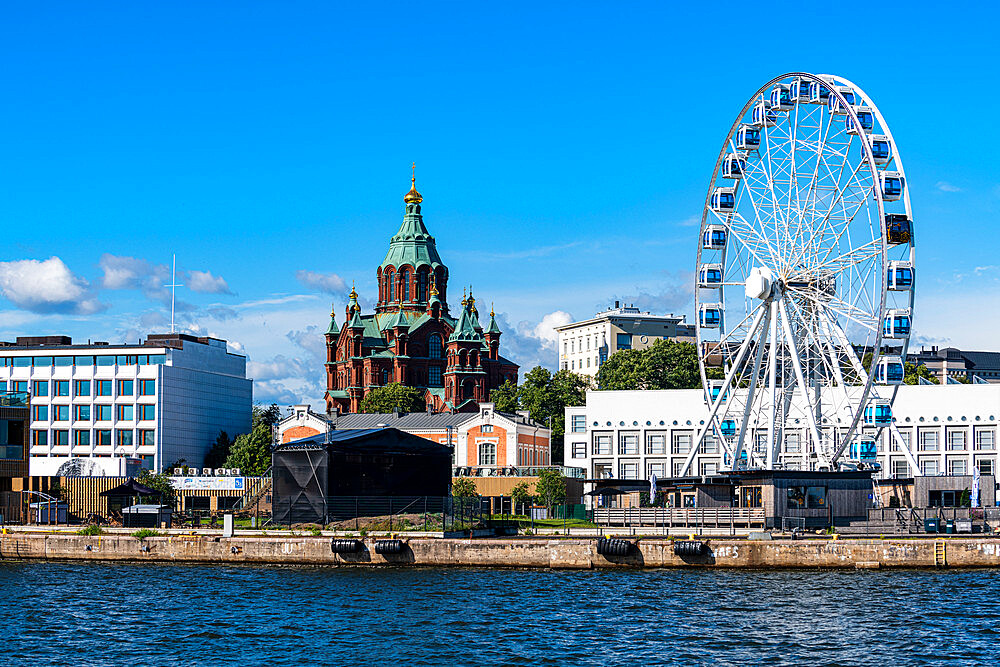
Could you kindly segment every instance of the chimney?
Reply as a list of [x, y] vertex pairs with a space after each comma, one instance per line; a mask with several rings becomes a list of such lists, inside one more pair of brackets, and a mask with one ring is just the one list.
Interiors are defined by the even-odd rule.
[[614, 303], [616, 309], [620, 308], [619, 307], [619, 302], [617, 299]]

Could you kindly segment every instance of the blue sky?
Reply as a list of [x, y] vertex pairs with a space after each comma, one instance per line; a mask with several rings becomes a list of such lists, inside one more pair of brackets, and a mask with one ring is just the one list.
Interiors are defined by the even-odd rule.
[[[690, 287], [699, 213], [721, 142], [744, 101], [764, 82], [785, 71], [837, 72], [861, 85], [877, 103], [896, 137], [906, 168], [918, 232], [917, 340], [998, 350], [1000, 282], [994, 225], [1000, 210], [1000, 176], [994, 153], [999, 80], [992, 62], [996, 6], [883, 5], [877, 13], [815, 10], [803, 4], [771, 3], [767, 12], [716, 2], [706, 9], [662, 3], [445, 3], [433, 4], [291, 3], [63, 3], [7, 5], [0, 33], [5, 103], [0, 106], [0, 221], [0, 337], [65, 332], [77, 339], [128, 340], [167, 329], [169, 261], [175, 252], [185, 287], [178, 291], [182, 329], [224, 337], [249, 356], [259, 400], [317, 401], [322, 392], [322, 332], [332, 301], [340, 313], [352, 281], [370, 299], [377, 267], [400, 220], [411, 160], [416, 162], [425, 218], [456, 285], [472, 283], [481, 303], [495, 302], [506, 332], [503, 345], [522, 366], [555, 365], [551, 323], [589, 316], [617, 298], [660, 312], [691, 313]], [[986, 314], [986, 327], [963, 326], [961, 317], [971, 306]]]

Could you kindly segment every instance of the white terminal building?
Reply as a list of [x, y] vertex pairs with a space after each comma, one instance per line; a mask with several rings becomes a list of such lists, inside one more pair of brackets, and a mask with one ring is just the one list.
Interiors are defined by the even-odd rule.
[[136, 345], [76, 344], [68, 336], [18, 337], [15, 343], [0, 343], [0, 389], [30, 393], [30, 429], [29, 474], [33, 476], [64, 475], [125, 475], [141, 467], [159, 471], [183, 458], [187, 465], [200, 466], [221, 430], [234, 437], [251, 429], [252, 381], [246, 378], [246, 357], [230, 353], [224, 340], [180, 334], [157, 334]]
[[557, 327], [558, 339], [559, 368], [588, 376], [596, 376], [599, 369], [615, 351], [647, 348], [657, 340], [670, 339], [695, 343], [695, 325], [686, 323], [684, 315], [654, 315], [649, 312], [644, 312], [633, 306], [623, 306], [616, 300], [614, 307], [599, 313], [590, 319]]
[[[640, 479], [714, 475], [731, 465], [714, 435], [707, 435], [692, 457], [692, 448], [709, 415], [703, 390], [588, 391], [585, 406], [566, 407], [564, 465], [584, 469], [587, 479]], [[928, 475], [970, 475], [976, 467], [984, 475], [996, 475], [996, 447], [1000, 408], [1000, 385], [977, 384], [901, 385], [892, 406], [893, 425], [898, 429], [899, 438], [892, 436], [888, 427], [877, 431], [865, 426], [863, 433], [875, 437], [880, 471], [874, 476], [884, 478], [904, 478]], [[813, 470], [818, 466], [806, 418], [792, 419], [781, 435], [774, 467], [791, 470]], [[752, 453], [762, 453], [769, 441], [767, 431], [750, 426], [745, 446]], [[837, 438], [848, 426], [823, 424], [823, 437]]]

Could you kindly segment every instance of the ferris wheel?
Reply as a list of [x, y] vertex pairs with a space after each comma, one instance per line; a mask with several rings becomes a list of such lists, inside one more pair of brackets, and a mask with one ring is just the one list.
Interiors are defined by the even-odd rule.
[[914, 243], [910, 203], [900, 154], [882, 114], [864, 91], [843, 77], [795, 72], [776, 77], [758, 90], [745, 105], [730, 128], [717, 161], [706, 200], [698, 242], [696, 281], [697, 336], [701, 373], [710, 415], [691, 454], [712, 434], [722, 446], [726, 469], [780, 467], [793, 457], [808, 469], [831, 469], [851, 463], [863, 466], [876, 458], [879, 432], [892, 424], [891, 403], [904, 377], [904, 364], [913, 317]]

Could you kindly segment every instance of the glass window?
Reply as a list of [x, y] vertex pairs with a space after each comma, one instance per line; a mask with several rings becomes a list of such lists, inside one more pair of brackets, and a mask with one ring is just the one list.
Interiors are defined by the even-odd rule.
[[96, 392], [97, 396], [112, 396], [112, 384], [111, 380], [96, 380], [95, 382], [97, 391]]
[[5, 392], [7, 389], [7, 381], [5, 380], [0, 380], [0, 392]]
[[32, 364], [32, 357], [13, 357], [13, 367], [30, 367]]
[[904, 459], [894, 459], [892, 462], [892, 466], [891, 473], [893, 477], [900, 478], [907, 478], [911, 476], [908, 462]]
[[790, 431], [785, 434], [785, 449], [786, 453], [801, 453], [801, 437], [799, 431]]
[[719, 468], [719, 464], [716, 462], [704, 462], [700, 464], [701, 474], [703, 476], [710, 476], [718, 474]]
[[51, 356], [47, 356], [43, 357], [34, 357], [33, 365], [36, 367], [51, 367], [53, 363], [53, 360]]
[[28, 383], [27, 381], [12, 381], [12, 391], [19, 393], [27, 393]]
[[975, 435], [976, 447], [980, 449], [993, 450], [995, 447], [995, 432], [993, 427], [975, 427]]
[[[432, 387], [443, 387], [442, 372], [442, 368], [435, 366], [431, 366], [428, 370], [428, 384]], [[383, 375], [384, 384], [386, 379], [386, 374]]]
[[112, 442], [111, 430], [102, 429], [95, 431], [96, 445], [99, 446], [111, 446]]
[[594, 436], [593, 449], [593, 454], [598, 455], [612, 455], [612, 449], [611, 434], [599, 434]]
[[53, 396], [70, 396], [70, 384], [68, 380], [57, 380], [53, 382], [54, 388]]
[[482, 433], [492, 433], [493, 431], [493, 425], [489, 424], [486, 424], [481, 426], [480, 431]]
[[90, 446], [90, 434], [89, 430], [74, 430], [74, 444], [77, 446]]
[[166, 355], [162, 354], [158, 355], [149, 355], [149, 364], [154, 365], [160, 365], [165, 364], [166, 360]]
[[112, 417], [112, 405], [95, 405], [94, 408], [96, 413], [95, 420], [98, 421], [111, 421]]
[[946, 429], [947, 449], [952, 451], [959, 450], [964, 450], [966, 447], [966, 433], [964, 428], [960, 427], [954, 427]]
[[118, 380], [118, 396], [134, 396], [134, 384], [133, 380]]
[[647, 477], [651, 477], [652, 475], [656, 475], [658, 479], [666, 478], [668, 474], [667, 463], [663, 462], [650, 462], [648, 465], [648, 473]]
[[948, 475], [967, 475], [967, 460], [964, 458], [953, 458], [948, 460]]
[[619, 455], [638, 455], [638, 433], [621, 433], [619, 436]]
[[571, 415], [571, 422], [572, 432], [577, 433], [581, 433], [586, 432], [586, 415]]
[[130, 447], [133, 443], [133, 430], [116, 430], [116, 445], [122, 447]]
[[134, 406], [130, 405], [118, 405], [116, 408], [116, 421], [132, 421], [134, 418]]
[[918, 429], [919, 447], [920, 451], [937, 451], [939, 448], [939, 434], [936, 428], [930, 429]]
[[33, 395], [37, 397], [40, 396], [49, 396], [49, 386], [48, 381], [37, 380], [33, 382]]
[[786, 497], [788, 509], [822, 509], [826, 507], [826, 494], [827, 490], [825, 486], [791, 486], [786, 489]]
[[574, 442], [572, 445], [572, 458], [586, 458], [586, 442]]
[[922, 474], [925, 476], [935, 476], [939, 474], [939, 461], [936, 459], [922, 459], [919, 461]]
[[91, 415], [91, 405], [79, 405], [74, 407], [75, 411], [75, 421], [90, 421]]
[[94, 356], [76, 356], [74, 359], [74, 364], [77, 366], [94, 366]]
[[692, 441], [692, 437], [691, 433], [673, 433], [673, 454], [687, 454], [691, 451]]
[[88, 380], [76, 380], [75, 383], [75, 396], [91, 396], [91, 382]]
[[492, 466], [496, 465], [496, 444], [484, 442], [479, 444], [479, 465], [487, 465]]
[[65, 367], [73, 365], [73, 356], [55, 356], [54, 359], [54, 366], [59, 367]]
[[982, 458], [977, 460], [977, 465], [979, 469], [981, 475], [994, 475], [994, 462], [992, 458]]
[[57, 429], [59, 430], [53, 430], [53, 444], [56, 446], [69, 446], [69, 431], [67, 430]]
[[107, 366], [113, 366], [115, 363], [115, 356], [108, 355], [96, 356], [96, 365], [100, 367]]
[[150, 396], [155, 395], [155, 387], [156, 381], [151, 379], [144, 379], [139, 382], [140, 395], [145, 396]]
[[69, 405], [52, 405], [53, 411], [53, 421], [69, 421]]
[[632, 339], [631, 334], [623, 333], [618, 333], [616, 337], [617, 348], [621, 350], [626, 350], [631, 349], [631, 345]]
[[666, 443], [666, 435], [662, 433], [649, 433], [647, 436], [646, 454], [667, 454]]
[[683, 473], [684, 461], [675, 461], [673, 464], [673, 477], [681, 477]]
[[46, 405], [33, 406], [33, 421], [48, 421], [48, 406]]
[[34, 445], [45, 446], [48, 444], [47, 431], [41, 430], [32, 431], [32, 441]]
[[139, 442], [140, 446], [155, 446], [155, 430], [139, 430]]
[[620, 465], [620, 479], [638, 479], [638, 462], [634, 461], [623, 461]]
[[155, 420], [155, 405], [139, 405], [139, 420]]

